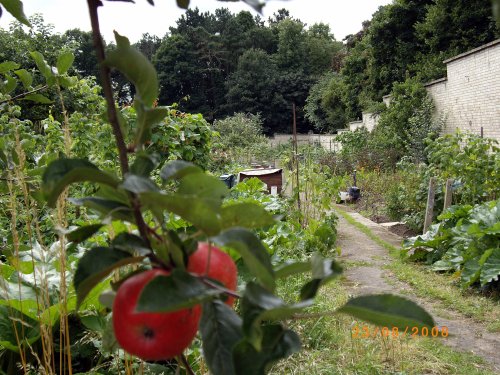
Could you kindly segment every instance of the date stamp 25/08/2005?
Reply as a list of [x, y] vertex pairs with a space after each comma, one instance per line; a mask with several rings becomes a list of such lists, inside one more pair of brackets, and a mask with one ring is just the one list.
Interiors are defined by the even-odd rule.
[[354, 324], [351, 334], [352, 338], [357, 339], [364, 339], [380, 337], [402, 338], [407, 337], [413, 338], [420, 337], [429, 337], [433, 338], [444, 337], [442, 338], [448, 337], [449, 333], [448, 327], [444, 326], [440, 327], [434, 326], [433, 328], [413, 326], [414, 327], [406, 326], [404, 330], [397, 327], [372, 327], [367, 325], [359, 326]]

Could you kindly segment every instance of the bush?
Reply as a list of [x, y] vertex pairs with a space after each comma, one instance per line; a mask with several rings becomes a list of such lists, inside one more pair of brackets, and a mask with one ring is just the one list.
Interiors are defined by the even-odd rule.
[[248, 165], [254, 159], [261, 161], [269, 160], [272, 156], [272, 151], [269, 146], [267, 138], [263, 134], [263, 124], [260, 115], [238, 113], [222, 120], [216, 120], [211, 128], [216, 132], [216, 138], [212, 148], [211, 169], [223, 172], [227, 172], [227, 166], [233, 163]]
[[412, 250], [411, 258], [415, 260], [425, 260], [432, 265], [432, 269], [436, 271], [444, 271], [459, 272], [462, 286], [469, 286], [478, 282], [483, 286], [498, 280], [500, 273], [500, 199], [472, 207], [468, 205], [452, 206], [448, 210], [438, 217], [439, 223], [433, 225], [425, 235], [413, 237], [404, 242], [405, 254], [407, 254]]

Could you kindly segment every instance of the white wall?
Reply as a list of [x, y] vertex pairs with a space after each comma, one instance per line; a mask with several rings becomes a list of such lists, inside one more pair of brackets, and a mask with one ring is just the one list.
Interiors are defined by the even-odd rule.
[[442, 133], [451, 134], [458, 130], [480, 134], [482, 126], [484, 136], [494, 138], [500, 141], [500, 39], [476, 49], [447, 60], [447, 78], [435, 81], [426, 85], [427, 90], [433, 99], [436, 106], [436, 114], [440, 116], [445, 115], [445, 127]]

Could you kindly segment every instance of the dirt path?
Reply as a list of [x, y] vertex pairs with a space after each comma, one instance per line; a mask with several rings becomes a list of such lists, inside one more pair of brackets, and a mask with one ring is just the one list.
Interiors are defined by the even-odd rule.
[[[421, 299], [412, 294], [410, 286], [397, 280], [388, 270], [382, 268], [392, 260], [386, 250], [340, 216], [337, 243], [342, 251], [341, 259], [353, 263], [354, 267], [349, 267], [345, 273], [350, 290], [353, 295], [380, 293], [389, 293], [398, 294], [411, 299], [418, 303], [432, 314], [438, 326], [447, 326], [452, 336], [441, 340], [446, 344], [460, 351], [471, 352], [483, 358], [500, 372], [500, 335], [496, 333], [489, 333], [484, 326], [451, 310], [442, 308], [439, 303]], [[383, 240], [399, 247], [403, 238], [401, 238], [389, 232], [379, 225], [367, 219], [356, 213], [348, 213], [352, 218], [370, 228], [371, 232]], [[391, 279], [390, 285], [386, 280]], [[444, 313], [446, 318], [439, 315]]]

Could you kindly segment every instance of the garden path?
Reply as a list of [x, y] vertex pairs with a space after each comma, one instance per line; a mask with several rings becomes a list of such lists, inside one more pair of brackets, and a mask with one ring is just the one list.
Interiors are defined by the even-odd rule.
[[[339, 218], [337, 243], [342, 251], [341, 259], [350, 262], [353, 266], [349, 266], [344, 275], [351, 294], [356, 295], [382, 293], [391, 293], [403, 296], [416, 302], [427, 310], [434, 318], [438, 326], [447, 326], [451, 335], [446, 338], [440, 338], [444, 344], [448, 345], [460, 351], [471, 352], [481, 357], [500, 373], [500, 334], [488, 332], [485, 326], [472, 320], [453, 310], [444, 308], [439, 302], [419, 298], [413, 293], [411, 286], [400, 281], [388, 270], [383, 267], [391, 262], [391, 258], [387, 250], [378, 244], [342, 217]], [[350, 216], [357, 221], [366, 226], [377, 236], [384, 241], [398, 247], [402, 244], [402, 238], [388, 231], [381, 226], [356, 213], [348, 212]]]

